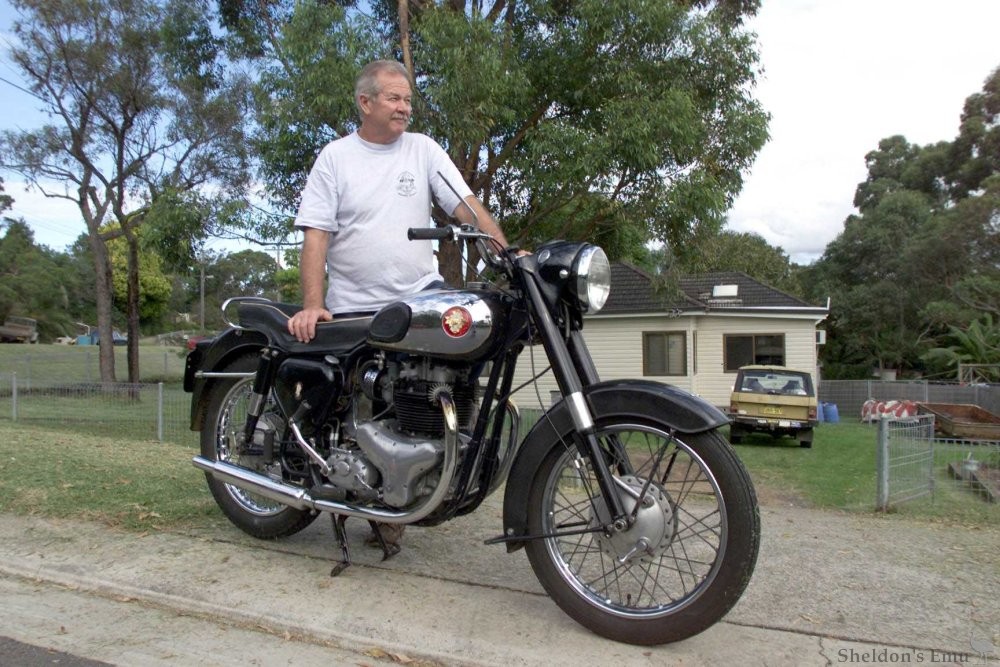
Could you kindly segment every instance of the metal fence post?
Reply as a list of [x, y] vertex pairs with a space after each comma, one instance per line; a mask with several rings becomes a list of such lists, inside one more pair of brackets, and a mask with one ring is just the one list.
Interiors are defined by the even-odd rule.
[[888, 419], [879, 419], [876, 457], [877, 479], [877, 487], [876, 510], [883, 511], [888, 511], [889, 489], [889, 436]]
[[18, 421], [18, 397], [17, 376], [16, 372], [12, 372], [12, 421]]
[[157, 384], [158, 390], [157, 417], [157, 439], [159, 442], [163, 442], [164, 423], [164, 385], [162, 381]]

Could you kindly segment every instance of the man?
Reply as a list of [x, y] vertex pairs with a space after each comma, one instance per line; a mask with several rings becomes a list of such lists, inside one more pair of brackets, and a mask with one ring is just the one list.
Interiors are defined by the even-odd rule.
[[[507, 242], [491, 215], [473, 194], [444, 150], [426, 135], [406, 132], [412, 113], [412, 90], [407, 70], [398, 62], [381, 60], [366, 65], [355, 85], [355, 100], [362, 122], [357, 132], [331, 142], [322, 150], [307, 179], [295, 225], [305, 233], [300, 263], [304, 309], [289, 320], [289, 332], [303, 343], [314, 338], [316, 323], [343, 314], [375, 311], [400, 297], [418, 291], [442, 279], [434, 268], [432, 244], [428, 241], [407, 241], [407, 228], [429, 226], [432, 198], [461, 223], [476, 224], [506, 248]], [[325, 299], [323, 294], [324, 265], [330, 277]], [[439, 172], [464, 200], [468, 207], [455, 197]]]
[[[428, 136], [406, 132], [412, 114], [412, 86], [406, 69], [398, 62], [381, 60], [366, 65], [357, 80], [353, 96], [362, 121], [357, 132], [329, 143], [320, 153], [307, 179], [295, 224], [304, 234], [300, 266], [304, 308], [289, 320], [288, 330], [298, 341], [307, 342], [315, 337], [316, 324], [339, 315], [373, 312], [391, 302], [444, 280], [434, 267], [431, 242], [407, 240], [408, 228], [429, 226], [432, 199], [462, 223], [476, 224], [506, 248], [507, 242], [491, 215], [473, 194], [444, 150]], [[380, 523], [379, 531], [387, 543], [397, 548], [404, 527]], [[328, 271], [329, 283], [324, 300], [323, 277]], [[448, 184], [458, 192], [462, 200], [455, 196]], [[368, 543], [378, 541], [374, 533]]]

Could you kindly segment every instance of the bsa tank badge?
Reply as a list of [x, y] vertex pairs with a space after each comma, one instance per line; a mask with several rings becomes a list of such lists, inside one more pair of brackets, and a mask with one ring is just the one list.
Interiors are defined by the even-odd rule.
[[457, 338], [464, 336], [469, 332], [472, 324], [472, 317], [468, 310], [462, 307], [454, 306], [443, 313], [441, 321], [444, 332], [450, 337]]

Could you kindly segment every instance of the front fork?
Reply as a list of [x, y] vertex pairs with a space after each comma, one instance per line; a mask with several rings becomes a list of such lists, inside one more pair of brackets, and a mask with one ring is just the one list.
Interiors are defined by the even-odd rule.
[[541, 333], [541, 340], [552, 365], [555, 377], [574, 424], [574, 443], [581, 455], [590, 460], [593, 467], [600, 491], [610, 515], [611, 524], [617, 532], [625, 530], [629, 524], [629, 517], [616, 490], [612, 473], [596, 435], [594, 419], [583, 393], [583, 387], [598, 382], [598, 375], [579, 331], [572, 332], [567, 344], [551, 315], [535, 280], [534, 272], [522, 265], [525, 286], [532, 305], [533, 318]]

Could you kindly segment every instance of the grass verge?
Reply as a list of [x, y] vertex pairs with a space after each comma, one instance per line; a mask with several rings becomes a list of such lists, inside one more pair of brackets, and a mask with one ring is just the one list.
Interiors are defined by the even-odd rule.
[[0, 511], [16, 513], [100, 521], [109, 525], [137, 531], [202, 526], [225, 521], [209, 494], [203, 475], [192, 466], [191, 459], [195, 452], [189, 447], [150, 440], [124, 439], [73, 433], [29, 425], [0, 422]]
[[[131, 530], [185, 529], [225, 523], [205, 485], [204, 476], [191, 465], [192, 446], [124, 436], [97, 435], [56, 429], [34, 424], [0, 420], [0, 512], [93, 520]], [[748, 468], [764, 504], [787, 501], [811, 507], [871, 512], [875, 504], [875, 426], [844, 423], [817, 428], [813, 447], [805, 450], [789, 438], [775, 440], [765, 436], [749, 436], [735, 449]], [[893, 513], [913, 518], [981, 526], [1000, 526], [1000, 505], [988, 503], [954, 481], [942, 478], [933, 496], [901, 504]]]
[[[872, 512], [876, 504], [876, 461], [877, 425], [842, 422], [837, 424], [823, 424], [816, 429], [812, 448], [801, 448], [797, 441], [787, 438], [775, 439], [763, 434], [749, 435], [735, 449], [749, 471], [765, 504], [769, 497], [811, 507]], [[901, 503], [891, 509], [891, 513], [909, 517], [975, 525], [1000, 525], [1000, 504], [986, 502], [983, 497], [947, 475], [945, 462], [937, 461], [934, 466], [935, 482], [933, 495]]]

